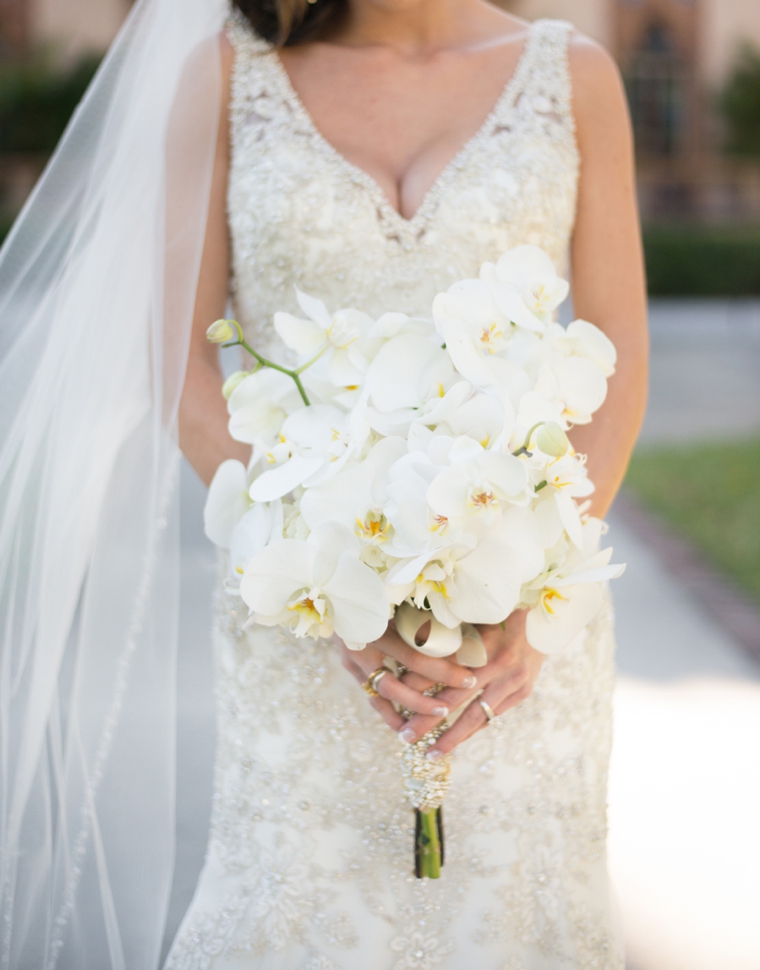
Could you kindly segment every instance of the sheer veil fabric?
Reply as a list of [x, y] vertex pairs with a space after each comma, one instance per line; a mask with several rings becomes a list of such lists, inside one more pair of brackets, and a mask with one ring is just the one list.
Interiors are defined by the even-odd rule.
[[221, 85], [218, 36], [228, 12], [225, 0], [141, 0], [131, 14], [0, 256], [0, 909], [0, 968], [95, 970], [154, 970], [158, 962], [173, 868], [175, 679], [178, 573], [176, 413], [182, 387], [218, 128]]

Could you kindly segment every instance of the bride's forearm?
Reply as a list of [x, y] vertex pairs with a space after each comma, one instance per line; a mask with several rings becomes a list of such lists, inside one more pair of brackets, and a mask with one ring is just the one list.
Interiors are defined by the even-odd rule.
[[221, 392], [223, 379], [220, 367], [207, 359], [190, 358], [185, 386], [180, 404], [179, 415], [180, 446], [184, 454], [206, 485], [210, 484], [216, 470], [223, 461], [234, 458], [247, 463], [250, 457], [250, 447], [231, 438], [227, 428], [229, 418]]
[[622, 482], [639, 430], [646, 406], [647, 366], [645, 346], [626, 348], [616, 374], [610, 379], [608, 398], [589, 425], [578, 426], [569, 434], [575, 450], [587, 455], [589, 476], [595, 485], [591, 508], [592, 514], [602, 518], [606, 515]]
[[590, 42], [580, 38], [572, 45], [571, 56], [577, 135], [582, 160], [576, 221], [572, 244], [574, 314], [599, 326], [613, 342], [617, 351], [616, 373], [609, 379], [608, 397], [589, 425], [575, 427], [569, 436], [576, 450], [588, 455], [588, 472], [597, 489], [592, 497], [592, 514], [605, 516], [623, 478], [643, 417], [646, 402], [648, 342], [645, 276], [636, 199], [633, 142], [623, 85], [613, 59]]

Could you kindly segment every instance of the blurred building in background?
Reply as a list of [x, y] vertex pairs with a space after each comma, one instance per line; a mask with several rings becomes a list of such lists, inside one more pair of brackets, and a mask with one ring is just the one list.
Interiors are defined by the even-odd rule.
[[517, 14], [532, 19], [538, 16], [558, 16], [570, 20], [581, 30], [604, 44], [616, 57], [625, 78], [636, 137], [639, 160], [640, 200], [645, 221], [683, 219], [707, 222], [760, 222], [760, 167], [756, 161], [728, 156], [722, 151], [726, 141], [725, 125], [718, 107], [718, 95], [734, 72], [744, 46], [760, 49], [760, 0], [515, 0], [506, 5]]
[[[625, 79], [636, 136], [642, 214], [646, 223], [760, 226], [760, 0], [495, 0], [527, 20], [545, 16], [565, 18], [609, 49], [617, 59]], [[2, 64], [22, 64], [44, 52], [48, 63], [71, 68], [87, 55], [104, 51], [126, 15], [133, 0], [0, 0], [0, 127], [5, 123], [6, 135], [0, 130], [0, 213], [17, 208], [50, 145], [11, 133], [25, 127], [18, 119], [9, 125], [1, 112], [10, 110], [2, 86]], [[757, 128], [757, 151], [727, 152], [733, 141], [721, 92], [736, 74], [743, 47], [750, 74], [757, 73], [740, 92], [740, 109], [750, 113], [750, 129]], [[11, 100], [21, 89], [15, 81], [5, 86]], [[30, 92], [34, 85], [28, 76], [26, 86]], [[2, 160], [11, 152], [16, 160]], [[756, 61], [747, 52], [757, 50]]]
[[106, 49], [122, 22], [132, 0], [0, 0], [0, 57], [5, 59], [24, 56], [30, 49], [46, 46], [54, 47], [59, 57], [71, 59], [83, 53], [100, 52]]

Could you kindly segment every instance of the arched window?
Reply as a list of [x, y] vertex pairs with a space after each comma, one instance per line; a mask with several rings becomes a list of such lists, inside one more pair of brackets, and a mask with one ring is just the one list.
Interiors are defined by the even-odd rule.
[[665, 23], [654, 22], [645, 31], [642, 42], [631, 58], [625, 75], [638, 151], [648, 154], [667, 155], [678, 153], [682, 143], [687, 83], [686, 69], [678, 53], [671, 31]]

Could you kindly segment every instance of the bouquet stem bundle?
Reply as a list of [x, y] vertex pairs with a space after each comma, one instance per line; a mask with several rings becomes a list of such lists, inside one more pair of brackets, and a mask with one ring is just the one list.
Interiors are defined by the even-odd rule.
[[442, 806], [437, 808], [424, 811], [415, 808], [415, 874], [417, 878], [440, 878], [441, 868], [445, 860], [442, 812]]

